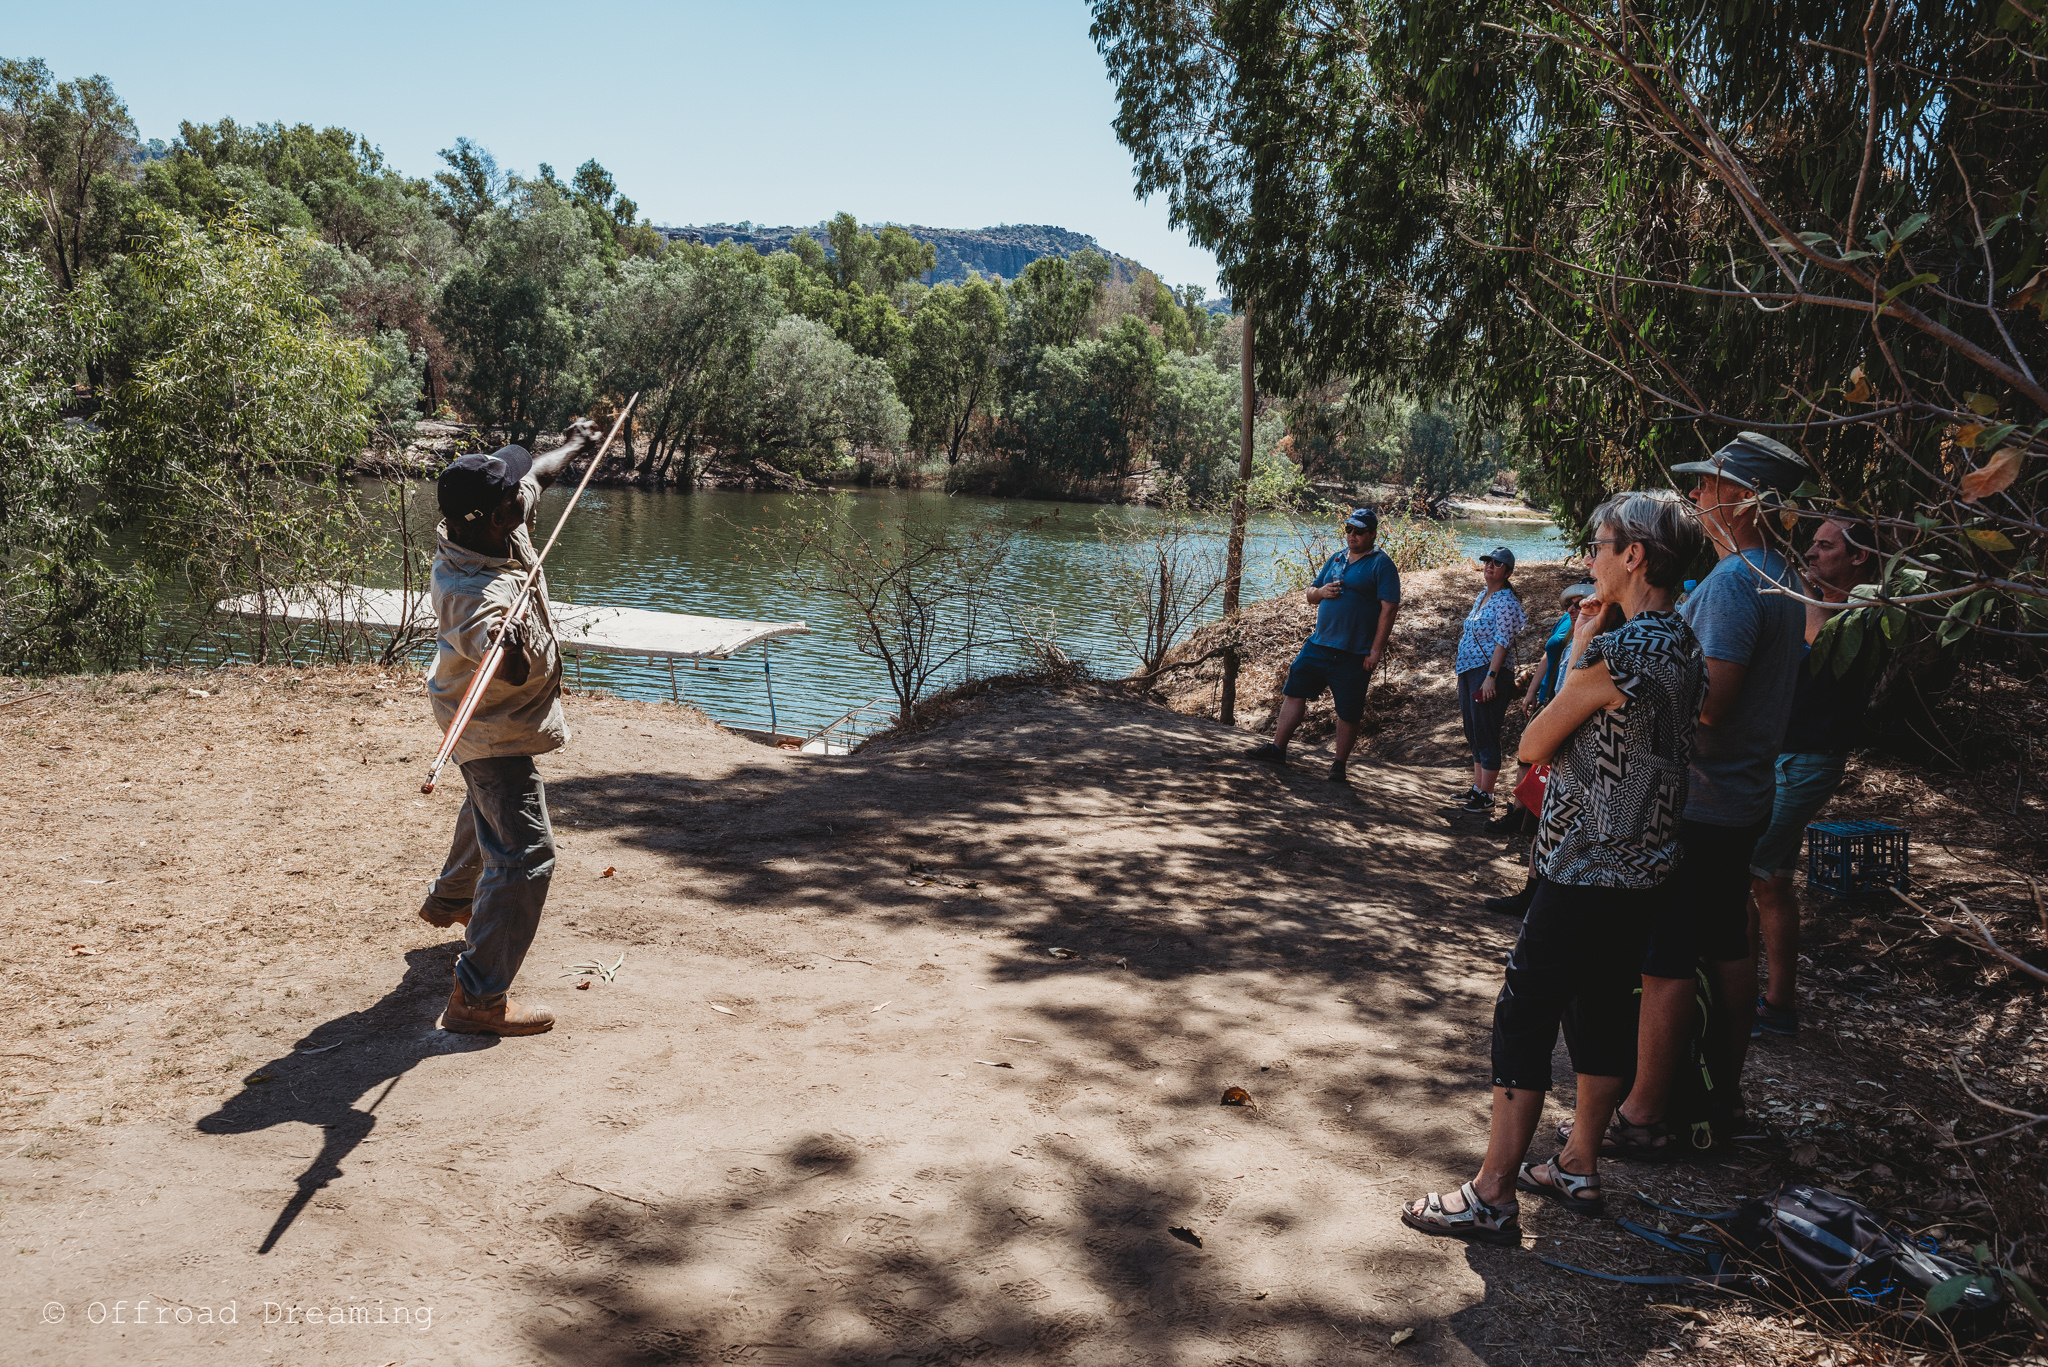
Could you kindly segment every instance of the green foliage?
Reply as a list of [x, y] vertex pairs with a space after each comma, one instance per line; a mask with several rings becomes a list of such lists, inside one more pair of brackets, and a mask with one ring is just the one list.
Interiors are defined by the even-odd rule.
[[1008, 317], [1000, 292], [978, 277], [960, 285], [942, 284], [925, 294], [911, 323], [899, 390], [911, 415], [911, 440], [926, 447], [944, 445], [949, 465], [956, 464], [975, 416], [992, 400], [996, 369]]
[[130, 176], [136, 131], [126, 107], [103, 76], [58, 82], [41, 59], [16, 60], [0, 58], [0, 168], [6, 176], [0, 186], [33, 204], [36, 216], [30, 239], [49, 264], [61, 290], [77, 289], [90, 269], [103, 263], [113, 248], [123, 189]]
[[581, 405], [586, 396], [572, 370], [580, 357], [585, 319], [597, 302], [604, 275], [583, 210], [543, 181], [521, 185], [504, 206], [489, 211], [469, 229], [475, 259], [458, 267], [449, 277], [433, 319], [454, 352], [454, 391], [479, 421], [509, 427], [515, 441], [530, 444], [541, 429], [554, 427]]
[[847, 291], [857, 286], [870, 294], [891, 296], [906, 282], [930, 272], [937, 262], [933, 245], [918, 240], [897, 225], [885, 225], [879, 235], [864, 234], [850, 213], [840, 212], [827, 227], [833, 255], [823, 266], [837, 288]]
[[779, 467], [806, 476], [825, 475], [856, 448], [899, 446], [907, 435], [908, 417], [886, 369], [875, 359], [861, 356], [822, 325], [785, 314], [760, 342], [746, 390], [738, 399], [726, 436], [737, 452], [766, 459]]
[[63, 293], [30, 243], [38, 218], [35, 205], [16, 198], [0, 206], [0, 671], [58, 672], [116, 664], [140, 634], [147, 597], [146, 580], [121, 574], [109, 565], [107, 506], [90, 493], [104, 478], [106, 441], [99, 429], [65, 420], [73, 382], [105, 340], [106, 303], [94, 284]]
[[[142, 564], [179, 575], [202, 610], [236, 594], [253, 593], [268, 606], [279, 592], [303, 589], [359, 565], [370, 544], [354, 501], [338, 488], [339, 477], [364, 443], [372, 416], [364, 399], [372, 383], [367, 346], [335, 336], [298, 280], [304, 241], [273, 236], [237, 219], [202, 233], [184, 220], [157, 211], [148, 224], [153, 233], [136, 259], [138, 275], [153, 304], [136, 377], [119, 388], [105, 416], [111, 442], [104, 495], [126, 513]], [[267, 613], [258, 626], [255, 651], [262, 659], [270, 641]]]
[[454, 147], [439, 152], [448, 168], [433, 175], [435, 209], [455, 231], [465, 246], [485, 217], [499, 206], [507, 191], [506, 179], [490, 152], [466, 137], [459, 137]]
[[[1515, 434], [1514, 459], [1573, 526], [1610, 490], [1665, 482], [1664, 468], [1718, 446], [1742, 426], [1778, 431], [1820, 470], [1815, 511], [1861, 514], [1933, 575], [1931, 594], [1909, 610], [1974, 631], [1994, 630], [1953, 604], [1993, 579], [2008, 602], [2042, 598], [2048, 539], [2040, 509], [2048, 480], [2048, 390], [2035, 372], [2047, 349], [2048, 91], [2037, 78], [2048, 15], [2006, 4], [1900, 7], [1872, 25], [1863, 10], [1818, 3], [1687, 6], [1650, 0], [1590, 12], [1543, 0], [1479, 8], [1398, 0], [1093, 0], [1094, 35], [1119, 91], [1118, 133], [1136, 157], [1138, 192], [1166, 194], [1174, 220], [1216, 253], [1232, 293], [1258, 307], [1260, 370], [1275, 392], [1349, 378], [1421, 395], [1463, 394], [1479, 430]], [[2002, 472], [2022, 477], [1982, 495], [1964, 485]]]
[[1129, 474], [1134, 447], [1148, 435], [1164, 351], [1141, 321], [1127, 316], [1112, 333], [1098, 339], [1039, 349], [1029, 372], [1032, 387], [1011, 393], [1007, 406], [1014, 461], [1030, 474], [1063, 482]]
[[1148, 445], [1155, 468], [1184, 483], [1198, 496], [1236, 480], [1240, 441], [1241, 386], [1237, 376], [1221, 373], [1205, 358], [1175, 352], [1167, 354], [1158, 374]]
[[617, 393], [641, 392], [638, 420], [648, 435], [649, 474], [659, 482], [680, 453], [686, 478], [695, 476], [694, 462], [705, 438], [718, 434], [748, 394], [756, 353], [777, 315], [774, 287], [752, 253], [733, 248], [690, 253], [676, 250], [654, 260], [638, 259], [625, 262], [620, 281], [607, 298], [595, 336], [602, 353], [605, 385]]

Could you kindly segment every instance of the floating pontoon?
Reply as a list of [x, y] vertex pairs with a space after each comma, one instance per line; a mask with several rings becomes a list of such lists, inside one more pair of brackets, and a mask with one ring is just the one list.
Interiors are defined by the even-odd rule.
[[[769, 744], [794, 742], [815, 753], [844, 753], [826, 737], [783, 737], [777, 733], [768, 644], [775, 638], [809, 633], [805, 622], [772, 623], [548, 600], [561, 651], [579, 658], [585, 653], [667, 660], [672, 698], [682, 701], [674, 664], [678, 660], [724, 661], [757, 644], [761, 645], [770, 714]], [[237, 616], [266, 618], [278, 622], [318, 625], [331, 630], [364, 630], [418, 634], [422, 642], [433, 640], [438, 628], [425, 593], [335, 584], [301, 592], [242, 596], [221, 602], [220, 610]]]

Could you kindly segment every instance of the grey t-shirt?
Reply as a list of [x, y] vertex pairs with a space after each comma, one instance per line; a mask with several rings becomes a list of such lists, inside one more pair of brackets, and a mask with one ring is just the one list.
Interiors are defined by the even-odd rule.
[[1772, 810], [1775, 791], [1775, 761], [1785, 732], [1805, 649], [1803, 604], [1788, 595], [1761, 591], [1774, 583], [1800, 590], [1800, 581], [1782, 555], [1759, 548], [1724, 557], [1679, 608], [1707, 657], [1747, 667], [1736, 706], [1721, 725], [1697, 727], [1685, 819], [1721, 826], [1745, 826], [1768, 818]]

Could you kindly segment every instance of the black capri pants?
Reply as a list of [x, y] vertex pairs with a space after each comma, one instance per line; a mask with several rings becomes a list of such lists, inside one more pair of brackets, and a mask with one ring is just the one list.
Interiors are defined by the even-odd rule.
[[1540, 879], [1511, 956], [1496, 1005], [1492, 1044], [1493, 1086], [1543, 1092], [1552, 1087], [1551, 1058], [1561, 1024], [1575, 1072], [1586, 1076], [1628, 1078], [1635, 1073], [1642, 958], [1649, 939], [1654, 905], [1664, 890], [1562, 885]]
[[1491, 700], [1482, 702], [1476, 694], [1488, 675], [1486, 667], [1480, 666], [1457, 675], [1461, 715], [1468, 744], [1475, 761], [1481, 768], [1496, 771], [1502, 768], [1501, 736], [1510, 695], [1512, 679], [1503, 685], [1498, 679], [1495, 695]]

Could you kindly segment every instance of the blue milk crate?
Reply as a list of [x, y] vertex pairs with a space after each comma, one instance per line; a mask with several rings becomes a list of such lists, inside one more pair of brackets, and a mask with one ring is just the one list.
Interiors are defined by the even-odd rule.
[[1903, 828], [1870, 819], [1813, 823], [1806, 827], [1809, 859], [1808, 886], [1847, 896], [1886, 887], [1905, 890], [1909, 876], [1908, 832]]

